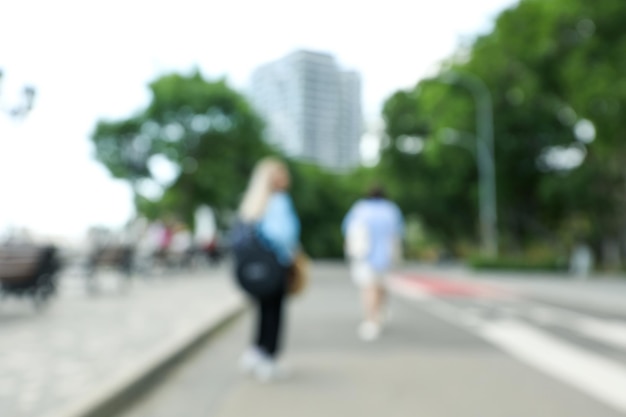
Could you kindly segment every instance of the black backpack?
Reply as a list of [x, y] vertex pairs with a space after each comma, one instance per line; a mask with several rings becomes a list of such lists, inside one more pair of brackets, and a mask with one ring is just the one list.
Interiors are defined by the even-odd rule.
[[279, 262], [274, 252], [270, 249], [269, 244], [260, 235], [257, 229], [257, 224], [238, 222], [233, 228], [231, 234], [232, 250], [234, 255], [235, 277], [239, 286], [247, 293], [255, 298], [262, 299], [274, 297], [285, 291], [286, 285], [286, 270]]

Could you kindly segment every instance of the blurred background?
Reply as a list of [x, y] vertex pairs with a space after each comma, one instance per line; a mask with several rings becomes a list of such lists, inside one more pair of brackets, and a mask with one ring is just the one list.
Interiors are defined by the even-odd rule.
[[[333, 337], [296, 332], [294, 346], [309, 348], [333, 339], [345, 365], [360, 350], [347, 336], [354, 329], [328, 326], [331, 312], [338, 326], [351, 322], [342, 237], [339, 225], [348, 209], [374, 182], [384, 186], [407, 220], [403, 254], [414, 270], [439, 279], [410, 279], [400, 287], [415, 299], [427, 292], [481, 297], [494, 292], [440, 283], [439, 278], [471, 277], [484, 283], [505, 272], [519, 290], [535, 277], [534, 295], [575, 304], [577, 315], [541, 311], [535, 316], [545, 328], [557, 323], [612, 346], [613, 352], [589, 343], [583, 346], [622, 362], [625, 337], [623, 285], [626, 251], [626, 9], [625, 0], [535, 0], [343, 1], [289, 2], [284, 0], [209, 2], [193, 0], [128, 1], [22, 0], [0, 5], [0, 295], [31, 295], [39, 312], [51, 294], [59, 292], [63, 301], [34, 320], [20, 303], [3, 303], [0, 325], [0, 415], [33, 417], [88, 397], [110, 371], [138, 363], [165, 340], [173, 339], [242, 303], [228, 287], [228, 232], [254, 163], [271, 154], [285, 159], [293, 176], [291, 194], [302, 223], [302, 247], [316, 262], [313, 275], [320, 278], [311, 300], [297, 311], [306, 329], [325, 328]], [[401, 348], [474, 347], [475, 342], [438, 327], [408, 307], [399, 310], [401, 331], [381, 350], [392, 354]], [[525, 394], [546, 392], [555, 409], [544, 414], [527, 408], [542, 402], [515, 396], [473, 415], [512, 415], [510, 410], [527, 410], [519, 415], [599, 415], [602, 411], [542, 380], [538, 385], [528, 376]], [[615, 410], [626, 411], [623, 363], [596, 375], [598, 387], [578, 374], [569, 377]], [[133, 285], [146, 286], [126, 297], [84, 298]], [[597, 288], [566, 286], [572, 276], [598, 282]], [[485, 306], [481, 300], [466, 311], [464, 301], [454, 305], [475, 319]], [[482, 384], [467, 384], [468, 405], [483, 394], [472, 391]], [[502, 348], [506, 338], [485, 332], [480, 334]], [[237, 351], [241, 334], [225, 343], [224, 351]], [[523, 313], [533, 310], [515, 302], [505, 308]], [[218, 353], [210, 360], [228, 364], [235, 359]], [[176, 280], [129, 280], [135, 275]], [[592, 320], [580, 314], [606, 309]], [[442, 381], [459, 381], [454, 369]], [[467, 374], [481, 374], [472, 361]], [[317, 363], [300, 360], [304, 369]]]
[[301, 9], [276, 0], [255, 5], [237, 1], [215, 6], [192, 1], [89, 5], [27, 1], [5, 7], [0, 33], [3, 40], [0, 135], [3, 200], [0, 213], [0, 229], [6, 235], [23, 228], [38, 236], [77, 244], [93, 226], [119, 230], [139, 216], [152, 220], [174, 217], [193, 229], [192, 213], [202, 205], [212, 207], [221, 228], [237, 202], [252, 164], [261, 156], [272, 152], [289, 159], [296, 179], [293, 194], [304, 224], [304, 246], [315, 258], [342, 256], [338, 221], [351, 202], [363, 193], [362, 185], [376, 178], [385, 184], [408, 218], [407, 256], [421, 260], [463, 259], [479, 266], [565, 268], [577, 248], [592, 256], [596, 268], [620, 270], [625, 252], [621, 125], [624, 116], [623, 37], [618, 27], [623, 11], [622, 2], [605, 0], [599, 5], [487, 0], [470, 5], [450, 0], [431, 5], [410, 5], [400, 2], [361, 5], [325, 3]]

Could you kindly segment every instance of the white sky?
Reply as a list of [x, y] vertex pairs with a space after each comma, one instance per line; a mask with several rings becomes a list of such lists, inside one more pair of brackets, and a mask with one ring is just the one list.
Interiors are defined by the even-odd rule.
[[0, 94], [0, 105], [6, 107], [17, 100], [19, 90], [25, 82], [36, 86], [38, 94], [34, 111], [20, 124], [0, 113], [0, 231], [10, 224], [27, 227], [44, 234], [78, 236], [91, 224], [120, 225], [133, 213], [129, 188], [125, 183], [111, 179], [105, 169], [93, 160], [88, 135], [98, 119], [104, 117], [125, 117], [148, 103], [146, 83], [165, 70], [188, 71], [196, 65], [209, 77], [226, 76], [235, 88], [244, 89], [251, 71], [258, 65], [283, 56], [297, 48], [332, 52], [343, 67], [359, 71], [363, 79], [364, 116], [370, 121], [375, 119], [385, 98], [398, 89], [412, 86], [436, 67], [437, 63], [451, 54], [462, 38], [489, 30], [495, 16], [516, 0], [439, 0], [435, 2], [400, 0], [321, 0], [300, 2], [284, 0], [225, 0], [221, 1], [173, 0], [10, 0], [3, 3], [0, 14], [0, 65], [5, 75]]

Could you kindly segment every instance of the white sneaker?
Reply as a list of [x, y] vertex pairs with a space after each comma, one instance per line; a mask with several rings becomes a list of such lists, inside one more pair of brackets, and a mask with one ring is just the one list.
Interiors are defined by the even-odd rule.
[[256, 378], [260, 381], [266, 383], [272, 382], [285, 379], [289, 377], [288, 371], [278, 364], [275, 359], [265, 357], [257, 365], [254, 371]]
[[247, 351], [244, 352], [240, 359], [239, 363], [239, 367], [240, 371], [246, 374], [251, 374], [255, 370], [258, 365], [263, 359], [263, 355], [258, 348], [254, 347], [250, 347]]
[[372, 341], [377, 339], [380, 335], [381, 329], [379, 324], [369, 321], [365, 321], [360, 325], [358, 329], [358, 333], [361, 339], [365, 341]]

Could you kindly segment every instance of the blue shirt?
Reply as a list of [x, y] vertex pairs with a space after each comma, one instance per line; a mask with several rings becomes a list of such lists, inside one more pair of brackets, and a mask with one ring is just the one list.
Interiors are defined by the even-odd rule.
[[385, 271], [391, 266], [393, 259], [397, 240], [403, 236], [404, 224], [401, 212], [395, 203], [385, 199], [378, 198], [376, 199], [366, 199], [360, 200], [354, 204], [345, 217], [342, 224], [342, 231], [345, 236], [349, 224], [354, 221], [361, 222], [367, 230], [368, 244], [368, 251], [365, 259], [369, 265], [378, 271]]
[[259, 222], [259, 232], [269, 243], [271, 248], [276, 254], [280, 263], [286, 266], [291, 265], [296, 251], [299, 245], [300, 223], [295, 211], [292, 201], [289, 195], [283, 192], [272, 194], [268, 202], [264, 215]]

